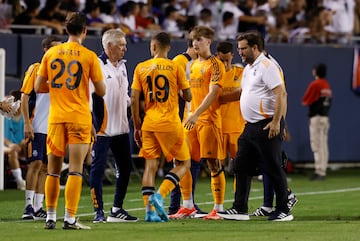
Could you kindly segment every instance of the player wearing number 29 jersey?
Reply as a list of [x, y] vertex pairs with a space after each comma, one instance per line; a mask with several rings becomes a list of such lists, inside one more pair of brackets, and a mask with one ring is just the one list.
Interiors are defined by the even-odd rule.
[[87, 49], [81, 45], [85, 38], [87, 33], [86, 24], [86, 17], [83, 13], [77, 12], [72, 12], [67, 15], [65, 23], [67, 32], [69, 36], [67, 43], [62, 44], [47, 51], [43, 58], [38, 72], [38, 76], [35, 83], [35, 91], [41, 90], [47, 86], [49, 90], [50, 100], [50, 105], [47, 144], [48, 160], [48, 174], [45, 184], [46, 205], [48, 214], [46, 220], [45, 229], [54, 229], [56, 225], [57, 214], [56, 212], [60, 190], [60, 182], [61, 164], [65, 156], [67, 147], [69, 151], [69, 173], [65, 188], [65, 212], [63, 229], [89, 229], [91, 228], [81, 224], [76, 220], [76, 216], [82, 188], [82, 179], [83, 163], [90, 147], [92, 124], [90, 109], [90, 94], [89, 85], [90, 79], [93, 83], [95, 95], [104, 96], [106, 90], [99, 61], [95, 53]]
[[[86, 124], [91, 123], [91, 113], [89, 107], [89, 78], [94, 82], [103, 80], [103, 76], [97, 56], [94, 52], [88, 49], [77, 42], [68, 42], [51, 48], [43, 57], [41, 66], [38, 73], [41, 76], [46, 76], [49, 80], [49, 87], [51, 108], [49, 114], [49, 123], [63, 123], [68, 122], [82, 124]], [[63, 102], [65, 98], [67, 101]]]

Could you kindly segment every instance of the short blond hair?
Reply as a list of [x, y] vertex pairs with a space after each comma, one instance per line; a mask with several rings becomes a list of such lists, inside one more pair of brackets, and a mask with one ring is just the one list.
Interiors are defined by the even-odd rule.
[[196, 39], [202, 37], [204, 37], [208, 39], [213, 40], [215, 35], [215, 33], [213, 29], [206, 26], [195, 26], [192, 30], [190, 34], [190, 35], [192, 39]]

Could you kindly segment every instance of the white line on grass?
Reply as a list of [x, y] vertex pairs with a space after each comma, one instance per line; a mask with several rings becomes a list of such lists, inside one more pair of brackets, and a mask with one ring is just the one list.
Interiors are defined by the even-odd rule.
[[[360, 191], [360, 187], [355, 187], [357, 188], [350, 188], [333, 190], [323, 191], [306, 192], [302, 193], [296, 193], [296, 196], [315, 195], [327, 194], [338, 193], [351, 192], [356, 191]], [[126, 211], [138, 211], [146, 209], [143, 207], [141, 208], [126, 209], [128, 210]], [[256, 196], [254, 197], [250, 197], [249, 200], [254, 200], [261, 199], [264, 197], [262, 196]], [[199, 205], [210, 205], [214, 203], [211, 201], [207, 202], [197, 203]], [[93, 213], [86, 213], [82, 214], [78, 214], [78, 216], [90, 216], [95, 214]], [[233, 202], [233, 200], [225, 200], [224, 202], [226, 203]], [[112, 204], [111, 202], [110, 205]]]
[[[300, 193], [296, 193], [297, 196], [314, 195], [328, 194], [337, 193], [351, 192], [356, 191], [360, 191], [360, 187], [356, 187], [354, 188], [338, 189], [334, 190], [320, 191], [308, 192]], [[78, 214], [77, 216], [81, 217], [90, 216], [94, 215], [94, 212], [90, 213], [86, 213]], [[143, 207], [139, 208], [126, 209], [128, 210], [126, 211], [140, 211], [146, 209]], [[256, 196], [254, 197], [250, 197], [249, 200], [254, 200], [261, 199], [264, 197], [262, 196]], [[197, 203], [199, 205], [210, 205], [214, 203], [211, 201], [207, 202]], [[233, 200], [225, 200], [224, 202], [226, 203], [233, 202]], [[135, 199], [131, 201], [139, 201], [139, 199]], [[62, 219], [65, 217], [59, 217], [57, 219]], [[0, 224], [1, 223], [5, 221], [0, 220]], [[19, 222], [24, 222], [23, 220], [19, 220]], [[112, 203], [109, 203], [109, 205], [112, 205]]]

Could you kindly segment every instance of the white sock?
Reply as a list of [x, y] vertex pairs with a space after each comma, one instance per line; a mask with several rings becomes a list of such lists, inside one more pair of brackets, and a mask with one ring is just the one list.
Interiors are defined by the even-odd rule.
[[64, 221], [66, 221], [70, 224], [73, 224], [75, 221], [75, 217], [71, 217], [67, 209], [65, 209], [65, 214]]
[[47, 208], [47, 216], [46, 221], [47, 221], [51, 220], [56, 222], [56, 210], [53, 208]]
[[148, 203], [145, 208], [146, 212], [148, 212], [152, 211], [151, 205]]
[[271, 212], [272, 211], [272, 207], [264, 207], [264, 206], [261, 208], [267, 212]]
[[183, 200], [183, 207], [188, 209], [192, 209], [194, 207], [193, 202], [193, 200]]
[[43, 207], [44, 194], [39, 193], [35, 193], [34, 198], [34, 210], [35, 212], [39, 210]]
[[214, 204], [214, 209], [217, 211], [224, 211], [223, 204]]
[[35, 191], [33, 190], [26, 190], [25, 193], [25, 206], [31, 205], [32, 207], [33, 205], [34, 195]]
[[112, 213], [115, 213], [119, 210], [121, 209], [118, 207], [114, 207], [113, 205], [112, 209]]
[[11, 170], [12, 174], [16, 180], [18, 183], [18, 181], [22, 181], [23, 180], [22, 175], [21, 169], [19, 168], [15, 168], [17, 169], [13, 169]]

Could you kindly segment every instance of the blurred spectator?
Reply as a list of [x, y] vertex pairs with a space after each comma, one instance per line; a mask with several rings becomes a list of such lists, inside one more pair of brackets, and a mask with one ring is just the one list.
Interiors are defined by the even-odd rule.
[[[57, 34], [62, 34], [63, 32], [63, 28], [61, 24], [52, 22], [47, 20], [42, 20], [38, 18], [39, 11], [40, 5], [40, 1], [38, 0], [31, 0], [27, 1], [27, 9], [22, 13], [15, 17], [13, 24], [24, 25], [41, 25], [46, 26], [52, 29], [53, 32]], [[28, 33], [33, 33], [36, 31], [34, 30], [18, 29], [14, 29], [13, 32]]]
[[81, 0], [61, 0], [61, 2], [60, 9], [65, 10], [67, 12], [75, 12], [83, 10], [82, 8], [81, 10]]
[[165, 19], [162, 26], [163, 30], [167, 31], [172, 37], [179, 38], [183, 37], [183, 33], [181, 33], [177, 21], [179, 17], [179, 15], [178, 11], [174, 6], [170, 5], [165, 9]]
[[100, 3], [99, 1], [100, 10], [100, 14], [99, 18], [105, 23], [112, 23], [116, 25], [119, 25], [120, 23], [120, 18], [117, 11], [116, 5], [114, 1], [101, 1]]
[[17, 16], [26, 10], [26, 5], [24, 1], [20, 0], [0, 0], [0, 29], [9, 28], [10, 28], [10, 24], [12, 24], [16, 16]]
[[17, 16], [22, 13], [26, 10], [27, 6], [25, 2], [26, 1], [20, 0], [9, 0], [6, 2], [12, 6], [12, 15], [13, 19]]
[[231, 31], [236, 35], [240, 32], [245, 31], [249, 29], [257, 29], [258, 26], [264, 26], [266, 18], [263, 16], [253, 16], [252, 13], [252, 9], [256, 6], [254, 0], [245, 0], [241, 1], [241, 8], [239, 8], [237, 4], [238, 0], [224, 0], [223, 6], [222, 9], [222, 17], [225, 12], [232, 12], [234, 16], [235, 21], [232, 25], [227, 28], [229, 28], [229, 32]]
[[[207, 8], [211, 11], [212, 19], [212, 23], [211, 25], [214, 30], [217, 30], [220, 23], [221, 23], [222, 19], [222, 11], [223, 5], [222, 1], [216, 0], [208, 0], [208, 4], [207, 2], [206, 7]], [[233, 15], [236, 17], [236, 14]], [[224, 12], [226, 11], [228, 10], [224, 10]]]
[[312, 44], [313, 43], [326, 43], [330, 42], [333, 37], [331, 31], [330, 31], [333, 20], [333, 16], [334, 12], [324, 7], [321, 6], [316, 8], [308, 14], [310, 15], [309, 26], [310, 32], [309, 32]]
[[269, 34], [270, 35], [277, 34], [279, 33], [277, 27], [277, 15], [281, 13], [281, 11], [279, 5], [279, 0], [259, 0], [257, 6], [255, 10], [255, 15], [258, 16], [265, 16], [266, 20], [265, 26], [266, 34], [265, 39], [267, 39]]
[[255, 14], [257, 4], [255, 0], [243, 0], [239, 6], [240, 10], [244, 13], [244, 15], [239, 17], [240, 22], [239, 23], [238, 28], [238, 32], [245, 32], [249, 30], [255, 30], [259, 31], [262, 35], [264, 38], [266, 34], [265, 24], [267, 19], [263, 12], [260, 12], [260, 14], [256, 15]]
[[229, 12], [233, 13], [234, 17], [235, 20], [231, 26], [228, 26], [229, 30], [230, 31], [237, 35], [238, 31], [239, 22], [241, 17], [245, 16], [244, 12], [239, 9], [237, 5], [237, 0], [224, 0], [223, 4], [222, 9], [221, 15], [220, 22], [222, 21], [222, 16], [223, 16], [225, 12]]
[[290, 0], [290, 1], [287, 6], [287, 7], [281, 17], [282, 17], [282, 22], [283, 20], [285, 25], [286, 24], [289, 31], [290, 31], [297, 28], [302, 27], [306, 25], [306, 9], [307, 9], [305, 0]]
[[209, 27], [213, 29], [216, 29], [216, 25], [213, 25], [213, 18], [211, 10], [210, 10], [207, 8], [203, 8], [200, 12], [200, 13], [199, 17], [197, 21], [197, 25], [200, 25]]
[[234, 18], [234, 14], [231, 12], [225, 11], [227, 12], [224, 12], [222, 17], [222, 21], [217, 32], [217, 39], [222, 41], [227, 40], [235, 40], [237, 36], [237, 33], [233, 31], [233, 28], [231, 27], [233, 24], [235, 20]]
[[323, 5], [323, 3], [322, 5], [323, 0], [306, 0], [306, 13], [310, 13], [313, 9], [314, 10]]
[[127, 2], [120, 6], [120, 20], [123, 25], [128, 27], [129, 28], [128, 31], [126, 31], [124, 32], [128, 35], [132, 33], [136, 31], [136, 20], [135, 16], [138, 15], [139, 11], [139, 4], [133, 1], [127, 1]]
[[164, 12], [162, 8], [163, 1], [161, 0], [153, 0], [148, 2], [149, 10], [149, 11], [155, 18], [157, 20], [156, 23], [160, 25], [160, 27], [164, 19]]
[[122, 30], [126, 35], [131, 35], [134, 33], [133, 32], [129, 26], [121, 22], [121, 17], [118, 11], [117, 10], [116, 5], [114, 1], [106, 1], [104, 2], [100, 2], [100, 14], [99, 18], [105, 23], [113, 26], [113, 28], [118, 28]]
[[188, 15], [192, 16], [196, 16], [194, 17], [199, 18], [200, 16], [200, 14], [204, 7], [203, 7], [205, 4], [206, 0], [195, 0], [190, 3], [190, 5]]
[[179, 2], [176, 8], [178, 9], [179, 16], [177, 21], [180, 29], [189, 31], [194, 28], [197, 24], [197, 20], [200, 13], [199, 12], [202, 8], [201, 2], [204, 2], [204, 0], [195, 0], [194, 2], [197, 1], [198, 4], [192, 8], [190, 5], [190, 0], [181, 0], [177, 1]]
[[266, 16], [266, 21], [265, 26], [266, 30], [265, 41], [268, 42], [288, 42], [288, 37], [287, 24], [281, 17], [284, 10], [280, 5], [280, 0], [259, 0], [256, 8], [255, 15], [258, 16]]
[[9, 4], [4, 1], [6, 0], [1, 0], [0, 3], [0, 29], [10, 28], [9, 27], [13, 20], [12, 15], [12, 6]]
[[85, 8], [86, 15], [87, 21], [87, 25], [91, 27], [101, 28], [103, 32], [104, 31], [116, 27], [116, 24], [114, 23], [105, 23], [100, 17], [100, 7], [98, 3], [88, 3]]
[[341, 0], [343, 1], [335, 0], [323, 0], [323, 7], [330, 9], [334, 12], [333, 19], [331, 26], [328, 30], [333, 33], [335, 37], [334, 41], [345, 44], [349, 43], [354, 30], [354, 18], [355, 4], [355, 0]]
[[313, 9], [309, 10], [307, 14], [307, 20], [304, 25], [302, 25], [294, 29], [289, 29], [289, 42], [294, 43], [302, 43], [323, 44], [333, 42], [334, 37], [335, 39], [334, 33], [331, 32], [332, 27], [331, 26], [334, 12], [331, 10], [322, 6], [318, 6]]
[[46, 2], [44, 8], [40, 10], [40, 12], [38, 16], [39, 19], [57, 22], [57, 23], [62, 24], [65, 22], [66, 15], [66, 11], [62, 10], [60, 10], [61, 0], [46, 0]]
[[360, 34], [360, 0], [356, 0], [355, 10], [354, 15], [354, 35], [359, 36]]
[[184, 26], [188, 20], [190, 8], [190, 0], [170, 0], [170, 5], [175, 7], [176, 8], [178, 12], [178, 16], [177, 21], [179, 25], [180, 26]]
[[149, 14], [149, 9], [147, 4], [143, 3], [139, 3], [139, 13], [135, 16], [136, 24], [136, 29], [141, 30], [161, 30], [161, 26], [160, 25], [156, 23], [155, 18]]

